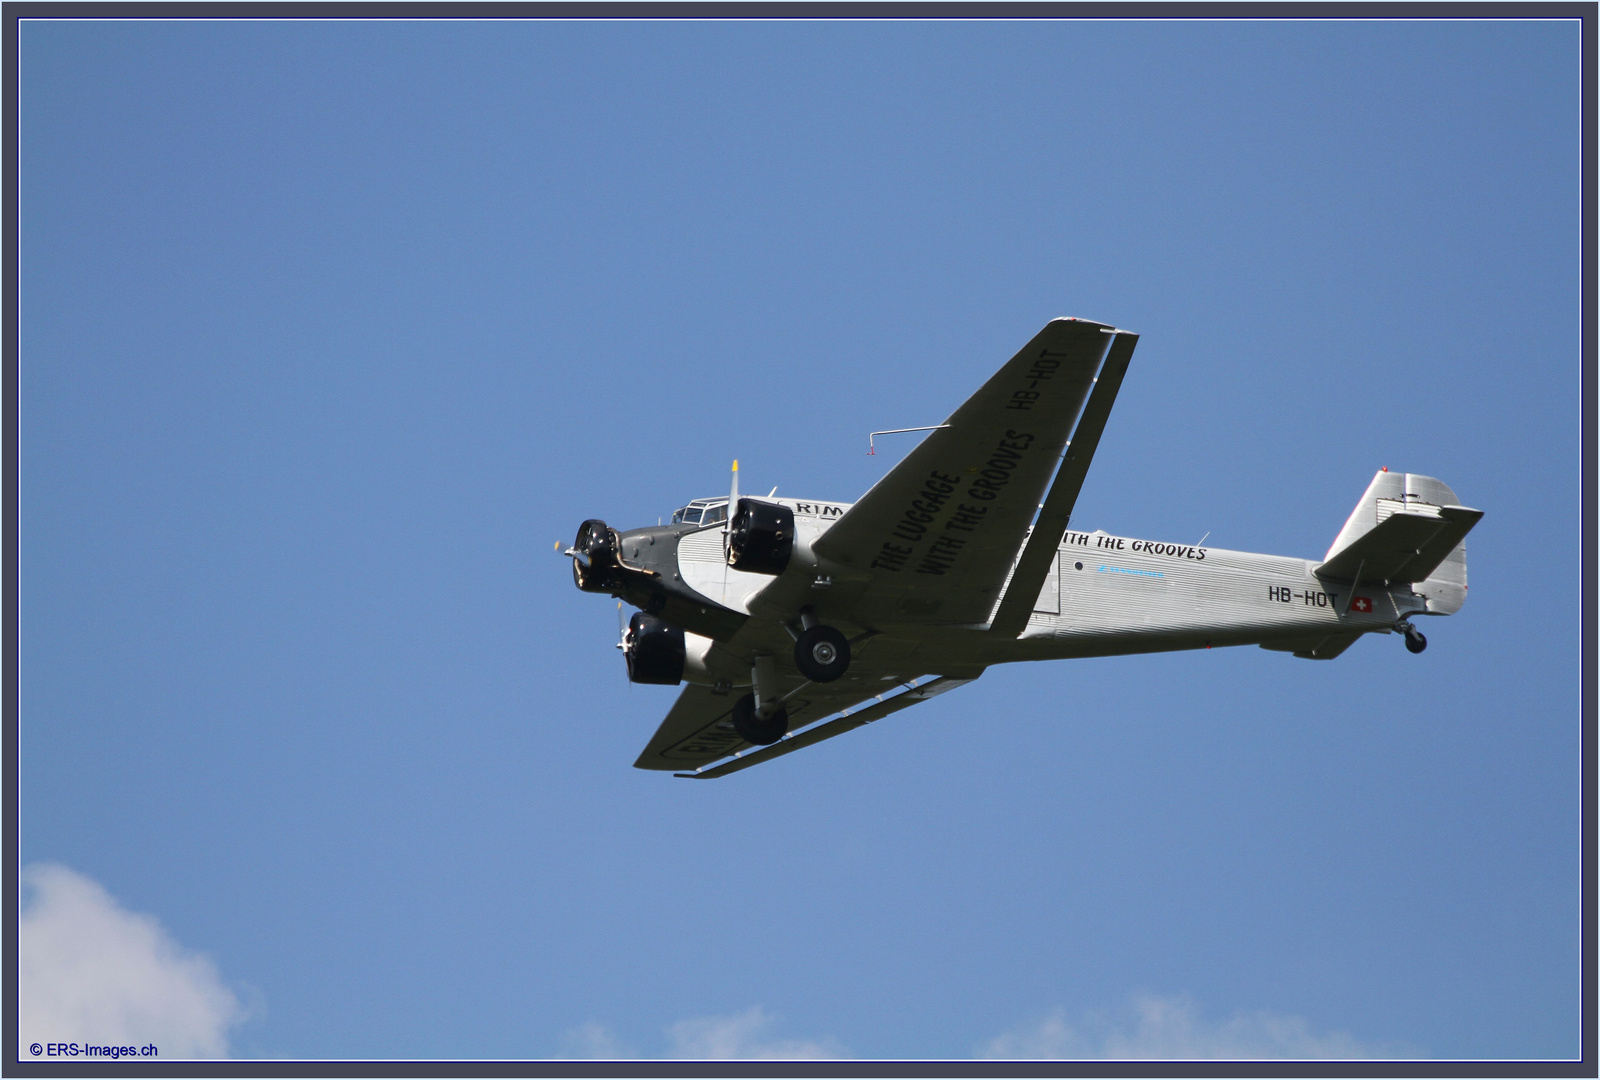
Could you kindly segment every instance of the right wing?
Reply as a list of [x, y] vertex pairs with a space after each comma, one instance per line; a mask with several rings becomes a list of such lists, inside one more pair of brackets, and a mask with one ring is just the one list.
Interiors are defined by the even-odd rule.
[[[746, 691], [739, 689], [718, 693], [700, 684], [688, 684], [634, 765], [649, 770], [697, 769], [699, 778], [714, 778], [846, 731], [975, 679], [976, 675], [957, 679], [939, 679], [891, 696], [885, 696], [899, 684], [876, 683], [876, 689], [860, 683], [803, 685], [784, 701], [792, 728], [799, 728], [864, 702], [875, 702], [859, 711], [793, 734], [773, 745], [756, 749], [734, 731], [731, 716], [733, 702]], [[737, 760], [708, 771], [704, 768], [723, 757], [754, 749]]]
[[1103, 323], [1057, 318], [1045, 328], [853, 506], [812, 545], [817, 554], [859, 575], [860, 591], [852, 605], [855, 620], [866, 626], [904, 622], [968, 625], [987, 623], [1060, 458], [1116, 331]]
[[991, 632], [1014, 638], [1025, 628], [1050, 566], [1054, 560], [1139, 337], [1133, 333], [1114, 334], [1112, 344], [1070, 440], [1060, 468], [1041, 507], [1030, 538], [1018, 560], [1017, 565], [991, 623]]

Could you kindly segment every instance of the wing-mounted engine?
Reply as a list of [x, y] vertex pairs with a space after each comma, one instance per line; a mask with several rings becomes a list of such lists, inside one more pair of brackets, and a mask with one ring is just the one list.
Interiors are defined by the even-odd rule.
[[744, 572], [774, 576], [781, 575], [787, 567], [794, 550], [795, 530], [793, 510], [783, 505], [746, 498], [737, 500], [737, 508], [731, 518], [727, 541], [726, 560], [731, 568]]
[[661, 619], [641, 611], [632, 616], [622, 644], [630, 681], [643, 684], [676, 685], [682, 681], [686, 660], [685, 631]]

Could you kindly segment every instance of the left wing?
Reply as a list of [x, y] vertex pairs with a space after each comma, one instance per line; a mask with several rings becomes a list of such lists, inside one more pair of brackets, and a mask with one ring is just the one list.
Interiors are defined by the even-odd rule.
[[1086, 400], [1115, 331], [1103, 323], [1059, 318], [1049, 324], [849, 510], [812, 545], [817, 554], [861, 575], [852, 618], [864, 625], [913, 622], [970, 625], [986, 623]]
[[677, 700], [633, 766], [643, 769], [666, 770], [685, 767], [697, 767], [716, 760], [749, 745], [734, 731], [730, 712], [735, 697], [728, 690], [718, 694], [710, 687], [692, 683], [684, 686]]
[[[939, 679], [891, 696], [887, 692], [895, 686], [878, 683], [882, 693], [862, 683], [803, 685], [784, 700], [792, 728], [800, 728], [867, 701], [873, 705], [804, 731], [797, 732], [768, 747], [754, 748], [737, 734], [731, 720], [732, 705], [742, 690], [717, 694], [709, 686], [686, 684], [678, 699], [634, 765], [642, 769], [660, 770], [687, 769], [705, 770], [685, 775], [714, 778], [857, 727], [972, 680], [972, 676], [959, 679]], [[706, 771], [712, 762], [736, 753], [743, 755], [738, 760]]]
[[789, 736], [780, 741], [709, 769], [674, 775], [686, 778], [713, 779], [730, 774], [878, 720], [892, 713], [919, 703], [974, 680], [976, 676], [966, 677], [936, 677], [930, 681], [911, 686], [902, 692], [887, 698], [880, 697], [876, 703], [852, 713], [847, 712], [836, 718]]

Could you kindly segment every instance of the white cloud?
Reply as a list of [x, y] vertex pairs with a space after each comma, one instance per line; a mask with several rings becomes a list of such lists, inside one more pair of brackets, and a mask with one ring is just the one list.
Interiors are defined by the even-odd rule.
[[133, 1046], [156, 1045], [161, 1059], [226, 1057], [229, 1030], [245, 1017], [237, 996], [225, 986], [211, 960], [180, 947], [153, 917], [124, 910], [98, 883], [63, 866], [43, 863], [24, 868], [19, 958], [21, 1060], [34, 1060], [26, 1048], [33, 1042]]
[[589, 1021], [564, 1033], [562, 1043], [565, 1057], [575, 1059], [619, 1059], [632, 1058], [636, 1056], [630, 1049], [621, 1044], [607, 1026], [594, 1021]]
[[1117, 1019], [1093, 1012], [1074, 1025], [1059, 1008], [1040, 1021], [1012, 1029], [989, 1042], [979, 1055], [988, 1058], [1053, 1059], [1383, 1059], [1420, 1056], [1414, 1048], [1363, 1043], [1344, 1032], [1316, 1033], [1303, 1018], [1265, 1012], [1239, 1013], [1219, 1024], [1204, 1019], [1188, 997], [1140, 996]]
[[769, 1039], [763, 1035], [774, 1019], [758, 1005], [743, 1013], [730, 1016], [681, 1020], [667, 1030], [672, 1043], [671, 1057], [694, 1059], [819, 1059], [843, 1057], [845, 1051], [831, 1039], [820, 1041]]

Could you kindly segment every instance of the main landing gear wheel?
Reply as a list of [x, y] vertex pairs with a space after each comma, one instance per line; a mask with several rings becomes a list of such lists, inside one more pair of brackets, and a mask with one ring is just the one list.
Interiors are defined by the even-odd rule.
[[800, 634], [795, 644], [794, 659], [797, 667], [808, 680], [818, 683], [832, 682], [844, 675], [849, 666], [851, 657], [849, 643], [839, 631], [829, 626], [814, 625]]
[[1412, 627], [1408, 627], [1405, 632], [1405, 646], [1412, 654], [1421, 654], [1427, 646], [1427, 641], [1424, 635]]
[[788, 720], [786, 709], [780, 707], [772, 717], [761, 718], [756, 711], [755, 697], [753, 693], [744, 695], [735, 701], [732, 712], [732, 721], [737, 734], [746, 741], [756, 745], [768, 745], [779, 741], [788, 732]]

